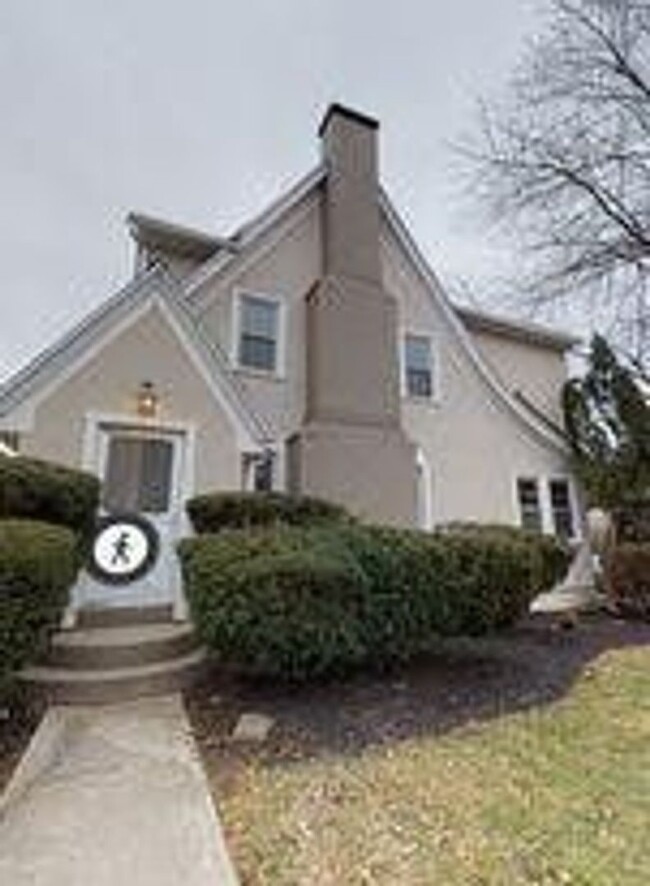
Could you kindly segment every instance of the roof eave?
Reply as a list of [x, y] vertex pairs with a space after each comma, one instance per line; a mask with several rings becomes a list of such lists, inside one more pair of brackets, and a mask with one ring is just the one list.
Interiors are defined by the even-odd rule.
[[565, 352], [580, 344], [581, 339], [577, 336], [559, 331], [543, 325], [528, 321], [510, 319], [462, 305], [455, 304], [454, 308], [470, 329], [492, 333], [516, 340], [541, 346], [560, 351]]

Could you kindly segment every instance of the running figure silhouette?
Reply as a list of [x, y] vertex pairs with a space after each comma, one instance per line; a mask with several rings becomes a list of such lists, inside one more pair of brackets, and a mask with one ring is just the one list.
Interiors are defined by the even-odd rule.
[[128, 531], [122, 531], [115, 541], [113, 547], [113, 554], [111, 562], [111, 565], [116, 565], [122, 563], [129, 565], [130, 536]]

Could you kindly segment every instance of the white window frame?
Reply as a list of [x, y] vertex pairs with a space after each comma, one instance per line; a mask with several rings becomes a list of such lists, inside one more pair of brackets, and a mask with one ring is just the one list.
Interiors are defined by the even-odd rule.
[[[286, 301], [282, 296], [246, 288], [236, 288], [233, 294], [231, 357], [231, 363], [236, 370], [250, 375], [266, 378], [284, 379], [286, 375]], [[241, 363], [239, 358], [242, 327], [243, 301], [247, 297], [269, 302], [278, 308], [278, 323], [276, 347], [276, 364], [274, 368], [269, 370], [248, 366]]]
[[571, 510], [572, 526], [572, 534], [568, 540], [573, 541], [580, 539], [579, 515], [577, 499], [574, 484], [570, 476], [563, 474], [551, 474], [544, 477], [545, 487], [545, 495], [547, 502], [549, 531], [555, 535], [555, 525], [551, 497], [551, 483], [554, 481], [561, 481], [567, 483], [569, 505]]
[[521, 472], [514, 475], [511, 486], [513, 493], [513, 503], [516, 526], [521, 527], [521, 511], [518, 492], [518, 480], [533, 480], [537, 483], [538, 497], [541, 516], [541, 530], [544, 535], [556, 536], [555, 527], [551, 502], [550, 485], [551, 481], [560, 480], [567, 483], [572, 516], [573, 534], [568, 540], [572, 542], [581, 540], [581, 531], [580, 514], [575, 483], [570, 475], [559, 473], [544, 474], [527, 472]]
[[[419, 404], [430, 404], [435, 405], [440, 402], [440, 364], [438, 346], [438, 337], [430, 330], [407, 327], [401, 327], [400, 331], [399, 352], [400, 376], [400, 389], [402, 398], [412, 403]], [[429, 343], [431, 382], [431, 393], [428, 397], [410, 393], [408, 388], [406, 344], [407, 337], [426, 339]]]
[[513, 490], [516, 512], [516, 525], [520, 528], [525, 528], [522, 519], [522, 511], [519, 493], [519, 485], [520, 481], [528, 481], [536, 483], [538, 510], [539, 508], [540, 522], [539, 532], [546, 534], [548, 530], [547, 509], [545, 503], [545, 494], [544, 479], [538, 475], [529, 473], [519, 473], [514, 477]]

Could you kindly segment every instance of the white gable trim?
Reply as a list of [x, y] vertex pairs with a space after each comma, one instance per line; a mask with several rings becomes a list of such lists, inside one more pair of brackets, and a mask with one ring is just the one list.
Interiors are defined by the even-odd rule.
[[31, 392], [21, 398], [16, 408], [8, 411], [1, 419], [1, 423], [21, 431], [32, 430], [35, 410], [44, 401], [89, 363], [96, 356], [97, 352], [107, 346], [127, 329], [146, 315], [152, 306], [148, 301], [137, 305], [128, 315], [112, 325], [106, 333], [87, 347], [74, 359], [68, 362], [48, 379], [40, 383], [36, 379]]
[[205, 383], [216, 401], [223, 409], [234, 426], [239, 448], [248, 451], [263, 451], [262, 442], [258, 439], [257, 435], [261, 429], [252, 430], [239, 409], [226, 394], [223, 385], [219, 383], [215, 374], [209, 370], [205, 362], [197, 352], [195, 344], [181, 324], [178, 317], [172, 309], [168, 302], [161, 298], [156, 297], [151, 306], [159, 309], [178, 338], [195, 370]]
[[[291, 235], [318, 206], [318, 200], [310, 199], [303, 207], [281, 223], [275, 232], [271, 233], [263, 243], [255, 242], [248, 245], [245, 250], [233, 255], [223, 267], [214, 271], [209, 282], [219, 281], [219, 286], [224, 290], [237, 284], [239, 278], [251, 268], [260, 263], [269, 254], [278, 248], [282, 242], [288, 239]], [[209, 309], [214, 300], [214, 292], [209, 289], [202, 289], [203, 283], [200, 289], [189, 292], [185, 289], [190, 305], [190, 309], [197, 318], [202, 317]], [[181, 285], [186, 286], [182, 281]]]
[[[253, 261], [259, 260], [267, 251], [271, 251], [304, 217], [303, 212], [296, 219], [290, 219], [288, 225], [281, 228], [271, 242], [265, 245], [264, 250], [251, 254], [250, 248], [264, 235], [285, 219], [287, 215], [311, 194], [325, 178], [325, 166], [318, 166], [255, 219], [241, 228], [231, 239], [238, 247], [238, 251], [227, 254], [219, 253], [204, 263], [183, 282], [183, 290], [190, 301], [197, 297], [200, 301], [200, 289], [227, 269], [232, 273], [239, 273]], [[305, 216], [314, 206], [310, 200], [304, 211]]]
[[42, 382], [44, 375], [48, 373], [55, 374], [57, 370], [56, 360], [69, 361], [75, 353], [75, 349], [85, 349], [89, 343], [86, 339], [108, 322], [115, 322], [123, 310], [131, 311], [147, 296], [153, 283], [160, 275], [159, 269], [153, 269], [145, 273], [137, 276], [120, 291], [93, 310], [68, 332], [0, 386], [0, 418], [10, 412], [14, 406], [25, 400]]
[[380, 207], [384, 214], [390, 228], [423, 281], [431, 299], [440, 309], [444, 317], [478, 374], [496, 398], [497, 403], [501, 403], [526, 429], [545, 445], [564, 455], [568, 454], [568, 449], [561, 439], [554, 435], [520, 406], [498, 380], [478, 351], [464, 325], [446, 296], [443, 288], [384, 190], [380, 188]]
[[[154, 310], [158, 310], [172, 330], [196, 371], [206, 384], [213, 397], [226, 413], [234, 428], [239, 447], [249, 451], [261, 450], [268, 435], [261, 423], [247, 408], [233, 388], [233, 383], [215, 359], [206, 360], [201, 351], [208, 349], [199, 338], [197, 330], [188, 328], [192, 321], [182, 315], [182, 309], [166, 291], [170, 285], [165, 275], [159, 270], [148, 276], [146, 290], [136, 295], [127, 287], [132, 298], [126, 315], [118, 318], [110, 317], [110, 313], [117, 311], [124, 302], [123, 293], [109, 302], [55, 346], [45, 353], [5, 387], [5, 396], [11, 399], [14, 387], [24, 383], [25, 391], [18, 390], [15, 400], [0, 419], [0, 426], [27, 432], [33, 427], [34, 413], [39, 404], [96, 357], [98, 353], [126, 330]], [[96, 327], [103, 323], [110, 325], [97, 338], [91, 338]], [[58, 357], [67, 359], [61, 367], [51, 365]], [[159, 282], [159, 290], [153, 290], [149, 284], [153, 278]], [[79, 354], [70, 353], [75, 345], [79, 348]]]

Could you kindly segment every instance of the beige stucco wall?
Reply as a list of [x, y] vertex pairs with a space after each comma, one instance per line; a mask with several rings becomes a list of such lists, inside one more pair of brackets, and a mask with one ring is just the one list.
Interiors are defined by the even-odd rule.
[[160, 310], [154, 304], [147, 312], [92, 355], [90, 359], [43, 399], [35, 409], [33, 430], [24, 436], [23, 452], [77, 467], [82, 465], [84, 438], [84, 415], [93, 412], [137, 418], [135, 414], [135, 393], [142, 380], [152, 381], [161, 397], [160, 420], [167, 423], [189, 423], [196, 427], [196, 439], [194, 472], [196, 489], [240, 488], [240, 459], [231, 421], [219, 406]]
[[280, 298], [283, 306], [284, 348], [282, 371], [275, 377], [234, 368], [252, 408], [263, 416], [281, 439], [296, 429], [303, 417], [305, 397], [305, 297], [322, 274], [320, 201], [312, 196], [294, 208], [288, 217], [262, 239], [249, 258], [240, 263], [234, 273], [227, 272], [198, 290], [195, 297], [202, 326], [207, 335], [219, 344], [232, 363], [234, 346], [233, 329], [237, 294], [246, 291]]
[[[472, 363], [440, 307], [383, 220], [381, 252], [383, 287], [397, 305], [400, 344], [405, 331], [431, 334], [435, 345], [438, 388], [436, 400], [425, 403], [400, 399], [401, 419], [408, 438], [420, 449], [426, 461], [433, 520], [443, 523], [454, 519], [517, 522], [515, 482], [517, 476], [551, 477], [568, 473], [564, 455], [534, 434], [500, 401]], [[133, 414], [135, 391], [142, 380], [152, 380], [162, 395], [162, 420], [194, 423], [197, 427], [195, 480], [196, 490], [240, 488], [240, 455], [232, 422], [215, 400], [160, 311], [155, 307], [106, 345], [35, 408], [33, 431], [23, 437], [23, 449], [28, 453], [74, 465], [82, 463], [85, 413]], [[313, 195], [302, 202], [268, 234], [250, 255], [233, 263], [193, 294], [193, 303], [204, 332], [217, 343], [228, 358], [232, 357], [234, 303], [241, 290], [280, 297], [284, 307], [284, 362], [279, 377], [235, 371], [251, 406], [273, 430], [280, 453], [287, 437], [300, 428], [305, 408], [306, 295], [323, 275], [321, 202]], [[564, 377], [564, 367], [557, 352], [509, 341], [487, 333], [472, 333], [477, 346], [508, 389], [519, 387], [544, 409], [557, 414], [556, 393]], [[376, 494], [395, 500], [401, 481], [381, 470]], [[368, 449], [356, 445], [348, 463], [337, 473], [336, 482], [344, 483], [346, 473]], [[329, 441], [322, 443], [317, 457], [329, 465]], [[358, 360], [363, 360], [363, 341], [359, 335]]]
[[471, 335], [479, 351], [484, 357], [504, 386], [510, 391], [521, 390], [532, 403], [558, 424], [562, 421], [561, 404], [561, 393], [562, 387], [567, 378], [567, 366], [562, 352], [554, 349], [533, 343], [516, 341], [505, 335], [483, 330], [472, 330]]
[[[473, 365], [440, 306], [431, 299], [425, 285], [386, 226], [383, 231], [383, 261], [385, 286], [398, 300], [401, 334], [409, 331], [431, 335], [434, 343], [437, 392], [434, 401], [424, 402], [402, 398], [402, 413], [405, 430], [421, 450], [426, 460], [433, 522], [442, 523], [454, 520], [472, 520], [517, 523], [518, 515], [515, 488], [517, 476], [536, 476], [543, 480], [551, 476], [565, 476], [569, 470], [565, 456], [558, 450], [543, 442], [503, 404]], [[520, 358], [534, 380], [535, 354], [528, 363], [525, 351]]]

